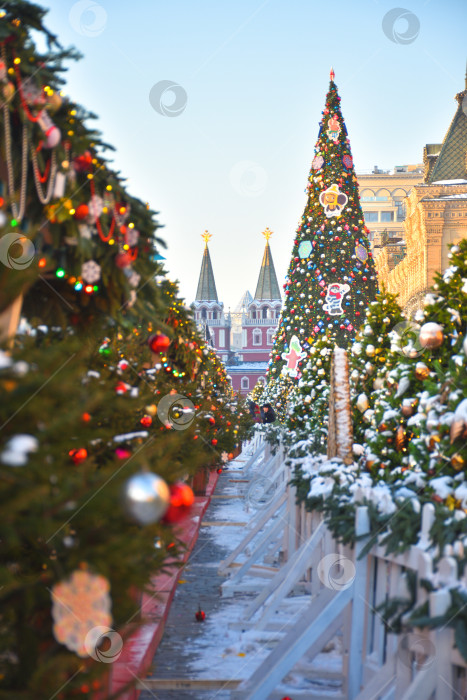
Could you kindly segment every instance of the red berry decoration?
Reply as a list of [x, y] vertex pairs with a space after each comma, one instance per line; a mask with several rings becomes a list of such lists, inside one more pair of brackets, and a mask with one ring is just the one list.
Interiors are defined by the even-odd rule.
[[170, 505], [163, 519], [165, 522], [174, 523], [183, 519], [189, 512], [190, 508], [194, 501], [194, 493], [188, 484], [182, 482], [178, 482], [170, 486]]
[[87, 450], [84, 448], [76, 448], [69, 451], [69, 455], [74, 463], [78, 464], [82, 462], [87, 459], [88, 455]]
[[195, 618], [198, 622], [202, 622], [205, 621], [206, 616], [204, 611], [199, 607], [197, 612], [195, 614]]
[[145, 428], [149, 428], [150, 425], [152, 425], [152, 420], [151, 416], [143, 416], [140, 421], [141, 425], [145, 427]]
[[86, 218], [89, 214], [89, 209], [88, 205], [84, 204], [80, 204], [75, 210], [74, 217], [77, 220], [82, 220]]
[[153, 353], [161, 353], [165, 351], [169, 346], [171, 341], [165, 334], [161, 333], [155, 333], [148, 338], [148, 344], [150, 348]]

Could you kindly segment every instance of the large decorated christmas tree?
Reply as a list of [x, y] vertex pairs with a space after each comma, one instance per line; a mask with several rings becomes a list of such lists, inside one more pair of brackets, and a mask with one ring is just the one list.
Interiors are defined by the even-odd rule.
[[358, 184], [354, 169], [349, 139], [340, 107], [340, 99], [331, 69], [331, 79], [308, 181], [308, 199], [296, 234], [285, 286], [285, 300], [280, 324], [270, 359], [269, 376], [276, 377], [283, 371], [295, 378], [299, 373], [298, 364], [307, 357], [309, 348], [316, 337], [327, 334], [341, 347], [346, 347], [362, 323], [367, 306], [375, 297], [377, 290], [376, 274], [359, 199]]

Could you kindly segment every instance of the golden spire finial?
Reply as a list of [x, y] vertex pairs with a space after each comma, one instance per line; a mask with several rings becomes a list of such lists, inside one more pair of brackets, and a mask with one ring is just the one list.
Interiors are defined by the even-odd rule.
[[212, 236], [206, 229], [204, 232], [204, 233], [201, 234], [201, 236], [205, 242], [206, 248], [207, 246], [208, 242]]
[[273, 233], [268, 227], [262, 232], [262, 234], [265, 237], [266, 241], [269, 241], [270, 237], [274, 234]]

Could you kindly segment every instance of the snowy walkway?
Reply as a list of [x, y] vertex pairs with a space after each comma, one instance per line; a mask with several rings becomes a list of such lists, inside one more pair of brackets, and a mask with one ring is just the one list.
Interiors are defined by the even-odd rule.
[[[252, 600], [251, 595], [237, 595], [233, 598], [221, 598], [220, 585], [225, 579], [217, 574], [218, 565], [241, 541], [245, 534], [245, 525], [219, 526], [201, 526], [199, 537], [186, 567], [180, 574], [178, 586], [167, 621], [163, 638], [154, 659], [152, 674], [147, 678], [168, 679], [247, 679], [274, 647], [278, 633], [231, 630], [228, 623], [242, 621], [245, 608]], [[246, 511], [242, 494], [245, 484], [234, 482], [242, 477], [241, 469], [247, 458], [240, 454], [221, 475], [212, 501], [204, 517], [204, 522], [219, 522], [246, 523], [254, 516], [255, 510]], [[301, 696], [312, 689], [326, 691], [331, 699], [341, 683], [331, 680], [317, 681], [313, 672], [314, 680], [308, 679], [302, 669], [297, 668], [287, 678], [287, 685], [281, 685], [273, 697], [283, 697], [301, 691]], [[182, 700], [186, 698], [204, 700], [229, 700], [231, 691], [219, 689], [206, 690], [196, 689], [161, 690], [152, 688], [141, 691], [140, 700]], [[340, 660], [336, 654], [321, 654], [317, 659], [318, 667], [332, 673], [339, 672]], [[275, 623], [286, 625], [290, 614], [309, 599], [301, 595], [288, 600], [288, 612], [274, 616]], [[199, 605], [206, 612], [205, 623], [198, 623], [194, 618]], [[265, 579], [258, 579], [258, 590], [266, 583]]]

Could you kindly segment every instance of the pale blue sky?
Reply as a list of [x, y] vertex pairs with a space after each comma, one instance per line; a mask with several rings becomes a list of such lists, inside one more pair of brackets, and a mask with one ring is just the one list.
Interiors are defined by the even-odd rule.
[[[400, 0], [409, 14], [393, 23], [393, 42], [383, 33], [383, 17], [398, 4], [391, 0], [238, 0], [234, 1], [142, 0], [46, 0], [42, 3], [51, 9], [46, 22], [65, 45], [74, 44], [86, 57], [68, 71], [68, 94], [98, 115], [104, 139], [116, 146], [115, 165], [127, 177], [130, 190], [160, 212], [161, 233], [168, 245], [166, 266], [172, 279], [180, 279], [182, 293], [189, 302], [194, 298], [204, 245], [200, 235], [206, 228], [213, 234], [210, 247], [219, 298], [233, 308], [247, 287], [254, 294], [264, 246], [261, 231], [267, 226], [275, 232], [270, 242], [281, 287], [288, 264], [295, 230], [305, 203], [305, 188], [329, 80], [329, 69], [333, 65], [357, 170], [421, 162], [424, 143], [441, 141], [456, 109], [454, 94], [463, 89], [466, 57], [467, 3], [463, 0]], [[180, 84], [180, 115], [165, 117], [152, 107], [148, 95], [155, 84], [165, 80]], [[399, 34], [410, 33], [405, 44], [397, 43]], [[165, 93], [163, 104], [169, 105], [174, 93]]]

